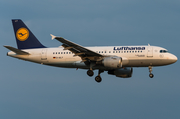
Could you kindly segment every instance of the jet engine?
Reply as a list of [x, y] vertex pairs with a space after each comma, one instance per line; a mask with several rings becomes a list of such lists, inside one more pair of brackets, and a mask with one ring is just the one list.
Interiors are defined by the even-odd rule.
[[113, 70], [109, 70], [108, 73], [108, 74], [112, 75], [116, 75], [114, 76], [124, 78], [128, 78], [132, 77], [133, 68], [131, 68], [125, 67], [127, 68], [122, 68]]
[[[118, 68], [122, 67], [122, 59], [123, 58], [119, 57], [113, 56], [115, 57], [107, 57], [103, 59], [100, 63], [101, 64], [105, 65], [104, 66], [104, 67], [113, 68]], [[98, 62], [98, 64], [99, 64], [99, 63]]]

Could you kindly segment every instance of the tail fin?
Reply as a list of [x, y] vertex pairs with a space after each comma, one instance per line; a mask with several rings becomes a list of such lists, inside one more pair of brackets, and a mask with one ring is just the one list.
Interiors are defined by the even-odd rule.
[[18, 48], [19, 49], [26, 49], [41, 48], [45, 48], [45, 46], [41, 44], [38, 40], [28, 28], [23, 22], [23, 21], [19, 19], [14, 19], [16, 20], [12, 20], [12, 22], [14, 30], [15, 35]]

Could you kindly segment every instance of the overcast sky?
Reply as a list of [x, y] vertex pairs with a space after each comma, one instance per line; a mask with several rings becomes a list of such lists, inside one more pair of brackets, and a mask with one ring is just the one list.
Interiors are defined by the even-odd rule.
[[[98, 0], [46, 0], [42, 1], [34, 0], [0, 0], [0, 34], [1, 38], [0, 43], [1, 44], [0, 51], [0, 119], [61, 119], [67, 118], [74, 119], [111, 119], [176, 119], [180, 118], [180, 91], [179, 60], [174, 64], [167, 66], [153, 68], [154, 78], [150, 80], [148, 68], [134, 68], [132, 78], [124, 79], [109, 75], [105, 72], [101, 74], [103, 79], [101, 83], [96, 83], [93, 77], [87, 77], [86, 70], [66, 69], [41, 65], [16, 59], [6, 56], [8, 50], [2, 45], [9, 45], [17, 48], [11, 19], [22, 19], [40, 41], [43, 44], [48, 47], [57, 47], [62, 44], [55, 40], [51, 40], [50, 34], [63, 37], [83, 46], [106, 46], [129, 45], [147, 45], [147, 44], [164, 47], [179, 58], [180, 56], [179, 50], [180, 38], [180, 1], [178, 0]], [[97, 70], [94, 74], [97, 75]]]

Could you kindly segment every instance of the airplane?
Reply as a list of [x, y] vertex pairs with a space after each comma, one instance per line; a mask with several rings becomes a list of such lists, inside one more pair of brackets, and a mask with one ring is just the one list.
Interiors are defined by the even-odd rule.
[[10, 46], [3, 46], [11, 51], [7, 53], [7, 56], [23, 60], [41, 64], [46, 65], [65, 68], [74, 68], [78, 69], [78, 68], [87, 70], [87, 75], [91, 77], [94, 75], [94, 70], [98, 70], [98, 74], [95, 78], [95, 81], [99, 83], [102, 81], [100, 74], [105, 71], [109, 74], [117, 77], [124, 78], [128, 78], [132, 77], [133, 67], [148, 67], [150, 73], [149, 76], [151, 78], [155, 77], [152, 73], [152, 68], [158, 66], [162, 66], [171, 64], [176, 62], [178, 59], [176, 56], [170, 53], [166, 49], [161, 47], [148, 45], [138, 46], [118, 46], [84, 47], [80, 45], [68, 40], [61, 37], [58, 37], [51, 34], [52, 40], [55, 39], [62, 43], [62, 46], [54, 48], [49, 48], [41, 44], [39, 41], [24, 23], [21, 19], [12, 19], [12, 22], [14, 30], [16, 40], [18, 49]]

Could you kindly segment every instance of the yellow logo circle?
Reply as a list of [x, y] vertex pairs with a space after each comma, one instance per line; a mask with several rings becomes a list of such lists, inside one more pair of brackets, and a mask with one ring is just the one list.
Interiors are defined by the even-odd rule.
[[25, 28], [21, 28], [17, 30], [16, 35], [17, 39], [21, 41], [25, 41], [29, 36], [29, 31]]

